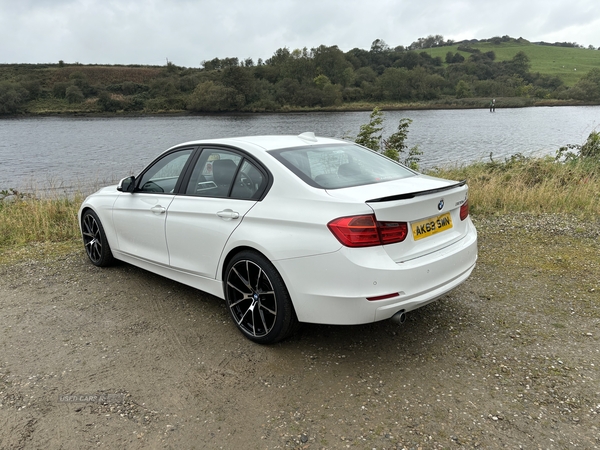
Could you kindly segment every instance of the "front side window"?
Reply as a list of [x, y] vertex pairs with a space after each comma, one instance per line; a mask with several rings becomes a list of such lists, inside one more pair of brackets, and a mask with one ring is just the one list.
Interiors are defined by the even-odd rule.
[[180, 175], [184, 167], [192, 152], [191, 148], [171, 153], [165, 156], [151, 166], [142, 176], [137, 189], [138, 192], [168, 193], [173, 193]]
[[353, 144], [343, 144], [338, 144], [319, 146], [301, 147], [279, 150], [271, 152], [279, 161], [308, 184], [315, 187], [327, 189], [335, 189], [383, 182], [413, 176], [415, 172], [375, 152]]

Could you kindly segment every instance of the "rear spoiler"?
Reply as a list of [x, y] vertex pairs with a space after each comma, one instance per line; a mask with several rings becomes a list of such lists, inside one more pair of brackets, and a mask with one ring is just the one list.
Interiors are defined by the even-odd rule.
[[365, 203], [373, 203], [403, 200], [414, 198], [419, 196], [433, 194], [449, 190], [466, 185], [466, 179], [457, 183], [447, 186], [439, 188], [422, 191], [408, 193], [395, 195], [369, 200]]

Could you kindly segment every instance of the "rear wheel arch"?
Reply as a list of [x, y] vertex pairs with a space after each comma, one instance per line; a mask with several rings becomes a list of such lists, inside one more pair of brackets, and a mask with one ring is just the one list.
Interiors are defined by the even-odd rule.
[[220, 277], [219, 277], [225, 285], [226, 270], [228, 266], [230, 261], [238, 254], [244, 251], [249, 251], [254, 252], [268, 259], [263, 253], [250, 246], [242, 246], [231, 249], [226, 256], [220, 269], [221, 270]]
[[250, 247], [239, 247], [228, 254], [224, 262], [222, 276], [224, 297], [231, 317], [238, 328], [244, 336], [255, 342], [263, 344], [270, 344], [278, 342], [293, 334], [298, 325], [298, 321], [293, 304], [284, 280], [270, 260], [262, 253]]

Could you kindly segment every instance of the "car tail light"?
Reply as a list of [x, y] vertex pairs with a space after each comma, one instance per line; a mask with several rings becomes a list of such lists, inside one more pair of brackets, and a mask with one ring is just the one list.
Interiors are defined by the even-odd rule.
[[408, 226], [406, 222], [381, 222], [376, 220], [375, 216], [371, 214], [338, 218], [328, 223], [328, 227], [334, 235], [344, 246], [351, 247], [365, 247], [389, 244], [401, 242], [406, 238], [408, 231]]
[[460, 209], [460, 217], [461, 221], [463, 221], [468, 217], [469, 213], [469, 209], [468, 200], [463, 203], [463, 204]]

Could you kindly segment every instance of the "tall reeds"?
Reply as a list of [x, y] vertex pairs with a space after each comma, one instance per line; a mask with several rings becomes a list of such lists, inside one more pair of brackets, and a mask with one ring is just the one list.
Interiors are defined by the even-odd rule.
[[1, 192], [0, 211], [0, 251], [12, 247], [34, 242], [61, 242], [78, 238], [79, 234], [77, 219], [77, 212], [82, 200], [82, 195], [47, 198], [37, 197], [31, 194], [25, 194], [12, 190]]
[[469, 186], [469, 197], [470, 209], [473, 214], [492, 215], [516, 212], [572, 214], [581, 217], [600, 217], [600, 164], [583, 161], [564, 163], [557, 162], [552, 158], [525, 158], [517, 155], [501, 163], [493, 161], [458, 167], [448, 167], [429, 171], [430, 175], [459, 180], [466, 179]]
[[[527, 158], [516, 155], [502, 162], [493, 161], [458, 167], [448, 167], [427, 171], [429, 175], [458, 180], [466, 179], [469, 185], [469, 199], [471, 214], [481, 216], [506, 214], [516, 212], [527, 212], [535, 214], [552, 213], [570, 214], [583, 218], [596, 218], [600, 216], [600, 164], [582, 160], [560, 163], [551, 158]], [[80, 233], [77, 221], [77, 211], [83, 199], [82, 194], [59, 194], [49, 197], [6, 190], [0, 192], [0, 252], [32, 242], [55, 243], [80, 240]]]

